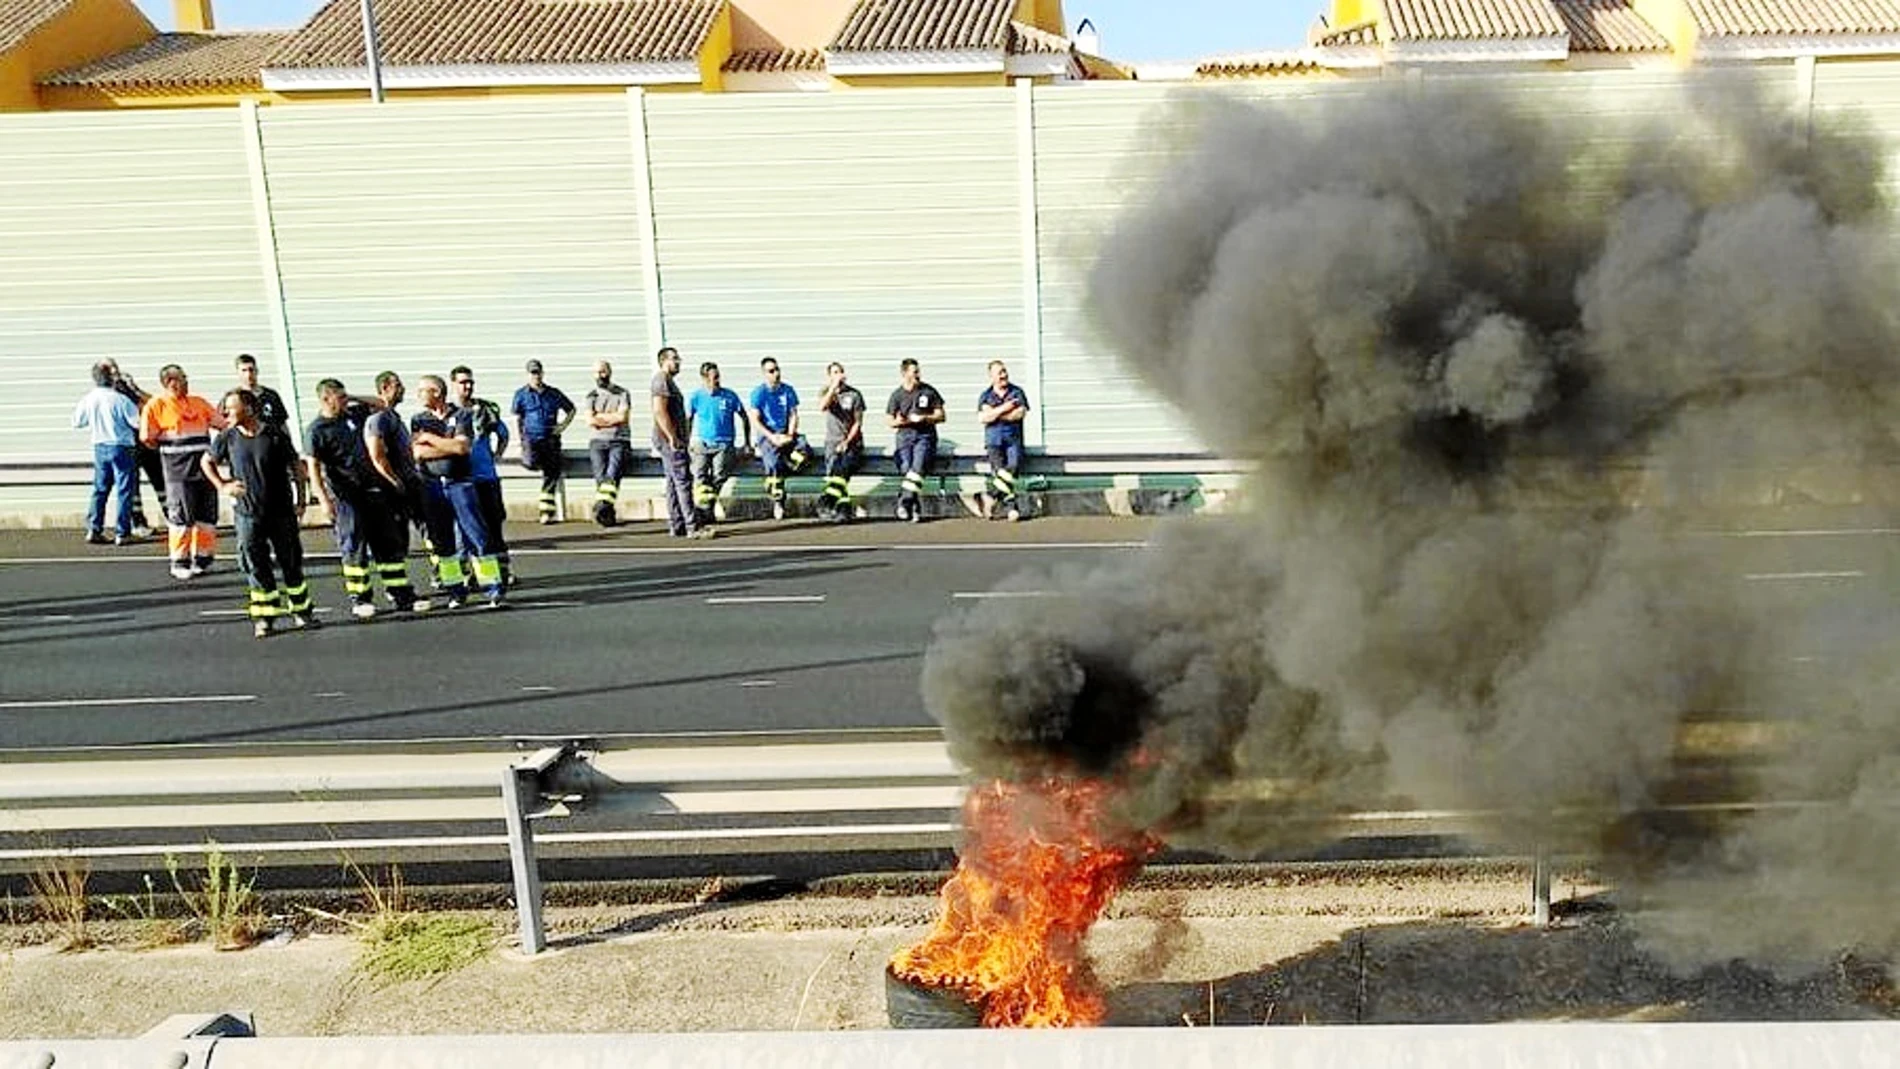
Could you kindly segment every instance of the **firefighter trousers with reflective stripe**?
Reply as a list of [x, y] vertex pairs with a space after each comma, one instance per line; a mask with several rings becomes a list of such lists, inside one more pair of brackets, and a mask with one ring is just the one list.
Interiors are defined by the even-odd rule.
[[239, 562], [249, 590], [249, 609], [253, 617], [273, 616], [282, 611], [297, 613], [310, 612], [311, 604], [303, 568], [303, 554], [295, 514], [258, 516], [239, 510], [234, 516]]

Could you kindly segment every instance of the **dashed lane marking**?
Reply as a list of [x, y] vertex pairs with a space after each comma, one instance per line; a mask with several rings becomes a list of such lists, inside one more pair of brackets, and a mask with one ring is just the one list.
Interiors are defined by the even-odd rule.
[[1866, 572], [1858, 570], [1849, 571], [1826, 571], [1767, 573], [1752, 573], [1743, 576], [1744, 580], [1752, 582], [1785, 581], [1843, 580], [1865, 578]]
[[0, 709], [70, 708], [83, 707], [105, 707], [149, 705], [239, 703], [256, 701], [258, 696], [249, 694], [228, 694], [224, 695], [127, 697], [119, 698], [88, 698], [0, 701]]
[[950, 596], [956, 600], [987, 600], [1030, 599], [1054, 596], [1054, 592], [1046, 591], [988, 591], [986, 592], [955, 592]]
[[785, 604], [818, 604], [826, 602], [826, 595], [739, 596], [722, 596], [708, 597], [704, 602], [708, 605], [762, 605]]

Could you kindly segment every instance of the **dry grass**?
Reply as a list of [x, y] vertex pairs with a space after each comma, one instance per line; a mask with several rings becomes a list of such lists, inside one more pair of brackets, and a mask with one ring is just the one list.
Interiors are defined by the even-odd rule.
[[181, 944], [187, 938], [184, 925], [174, 918], [163, 915], [159, 907], [155, 884], [150, 874], [144, 874], [144, 892], [136, 894], [104, 896], [101, 903], [131, 930], [131, 944], [139, 950]]
[[88, 924], [89, 902], [86, 889], [90, 874], [89, 864], [80, 858], [59, 858], [37, 862], [28, 879], [35, 907], [40, 916], [53, 925], [64, 941], [64, 950], [79, 950], [94, 944]]

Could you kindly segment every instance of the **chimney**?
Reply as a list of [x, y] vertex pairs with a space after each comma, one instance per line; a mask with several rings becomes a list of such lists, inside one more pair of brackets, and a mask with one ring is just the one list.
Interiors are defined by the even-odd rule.
[[1077, 27], [1073, 37], [1074, 47], [1083, 54], [1101, 57], [1100, 42], [1100, 35], [1091, 19], [1084, 18]]
[[174, 0], [174, 12], [177, 31], [200, 33], [209, 32], [215, 29], [212, 6], [212, 0]]

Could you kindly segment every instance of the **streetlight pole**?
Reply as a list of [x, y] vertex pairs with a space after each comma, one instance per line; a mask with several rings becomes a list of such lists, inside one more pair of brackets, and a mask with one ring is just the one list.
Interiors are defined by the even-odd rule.
[[378, 104], [383, 103], [384, 99], [380, 59], [380, 50], [377, 32], [373, 0], [360, 0], [364, 49], [372, 101]]

